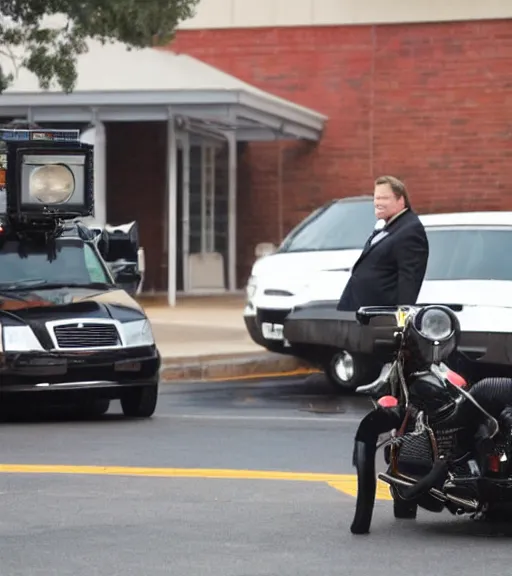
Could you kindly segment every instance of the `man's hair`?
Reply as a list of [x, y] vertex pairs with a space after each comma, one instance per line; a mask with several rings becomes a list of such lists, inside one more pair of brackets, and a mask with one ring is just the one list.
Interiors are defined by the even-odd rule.
[[403, 198], [406, 207], [411, 208], [410, 198], [406, 187], [404, 183], [396, 177], [387, 175], [378, 177], [375, 181], [375, 185], [388, 184], [397, 199]]

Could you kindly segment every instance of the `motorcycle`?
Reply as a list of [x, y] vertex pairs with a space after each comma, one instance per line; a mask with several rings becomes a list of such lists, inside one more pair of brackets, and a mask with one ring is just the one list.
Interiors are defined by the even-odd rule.
[[357, 491], [356, 508], [350, 529], [353, 534], [365, 534], [370, 531], [376, 492], [376, 452], [383, 447], [387, 470], [378, 474], [378, 478], [389, 485], [395, 518], [416, 519], [418, 507], [438, 514], [444, 510], [456, 515], [467, 515], [476, 519], [496, 519], [512, 502], [512, 378], [485, 378], [472, 384], [448, 368], [449, 360], [456, 353], [460, 337], [460, 326], [457, 316], [450, 307], [438, 305], [397, 307], [363, 307], [357, 313], [357, 320], [364, 325], [389, 321], [393, 332], [392, 361], [385, 364], [377, 380], [355, 390], [360, 393], [370, 395], [375, 407], [359, 424], [354, 441], [353, 463], [357, 472]]

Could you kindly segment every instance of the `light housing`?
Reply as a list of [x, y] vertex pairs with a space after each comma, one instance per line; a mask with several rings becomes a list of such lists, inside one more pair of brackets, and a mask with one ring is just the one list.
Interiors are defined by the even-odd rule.
[[460, 339], [460, 323], [456, 314], [448, 306], [438, 305], [430, 305], [418, 309], [406, 326], [405, 336], [408, 348], [415, 360], [427, 364], [438, 364], [448, 358], [457, 347]]
[[6, 201], [5, 212], [17, 221], [34, 220], [70, 219], [91, 216], [94, 211], [93, 186], [93, 146], [79, 142], [79, 131], [35, 131], [31, 130], [5, 131], [1, 130], [0, 135], [0, 143], [4, 150], [1, 151], [6, 159]]

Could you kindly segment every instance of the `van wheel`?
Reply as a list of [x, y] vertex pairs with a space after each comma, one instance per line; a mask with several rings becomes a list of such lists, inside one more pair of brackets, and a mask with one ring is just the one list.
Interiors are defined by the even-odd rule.
[[369, 381], [374, 370], [374, 366], [370, 358], [363, 355], [355, 354], [351, 354], [344, 349], [333, 354], [328, 361], [324, 363], [323, 368], [326, 375], [330, 382], [337, 388], [346, 392], [353, 391], [359, 386]]

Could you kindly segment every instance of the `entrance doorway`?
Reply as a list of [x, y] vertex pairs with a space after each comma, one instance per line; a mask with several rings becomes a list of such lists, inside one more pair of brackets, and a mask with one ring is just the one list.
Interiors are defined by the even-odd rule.
[[[179, 175], [180, 180], [178, 202], [178, 213], [181, 217], [178, 227], [179, 242], [178, 251], [178, 266], [181, 272], [181, 284], [178, 278], [178, 290], [182, 289], [188, 292], [217, 292], [226, 290], [228, 283], [228, 174], [227, 145], [222, 142], [200, 141], [193, 141], [190, 147], [190, 167], [188, 187], [183, 187], [182, 170]], [[179, 165], [183, 171], [183, 154], [179, 155]], [[184, 198], [188, 191], [188, 202]], [[188, 203], [188, 213], [185, 207]]]

